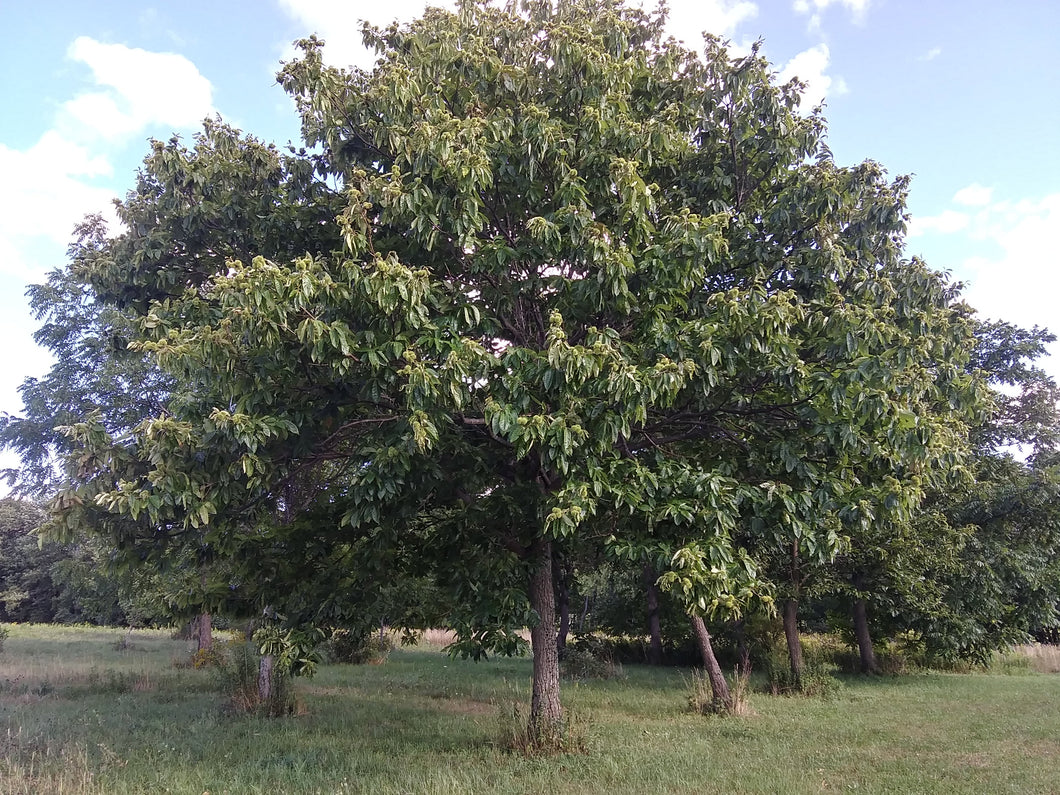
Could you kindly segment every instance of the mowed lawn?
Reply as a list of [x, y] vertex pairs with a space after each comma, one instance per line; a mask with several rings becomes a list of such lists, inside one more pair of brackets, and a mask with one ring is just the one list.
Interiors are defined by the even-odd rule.
[[848, 677], [830, 698], [780, 697], [751, 693], [753, 715], [735, 718], [704, 717], [688, 713], [689, 672], [627, 665], [623, 680], [564, 682], [564, 699], [584, 740], [586, 752], [532, 759], [504, 749], [502, 738], [529, 697], [530, 660], [501, 658], [482, 663], [453, 660], [434, 648], [398, 649], [380, 666], [323, 666], [315, 678], [295, 685], [302, 707], [294, 717], [270, 720], [227, 712], [212, 671], [176, 667], [189, 656], [189, 645], [160, 632], [13, 625], [0, 657], [0, 793], [349, 793], [722, 793], [883, 792], [1060, 793], [1060, 676], [1007, 665], [1007, 673], [922, 673], [866, 679]]

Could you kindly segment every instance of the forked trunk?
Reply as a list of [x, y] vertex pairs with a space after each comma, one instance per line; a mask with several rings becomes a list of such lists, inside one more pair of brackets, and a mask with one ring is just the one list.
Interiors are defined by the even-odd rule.
[[713, 651], [710, 635], [702, 617], [693, 615], [691, 619], [693, 629], [711, 687], [715, 710], [732, 713], [734, 705], [727, 682]]
[[801, 643], [797, 624], [798, 616], [798, 602], [794, 599], [786, 599], [783, 605], [783, 623], [787, 646], [792, 681], [792, 685], [797, 689], [801, 689], [801, 682], [803, 670], [803, 659]]
[[197, 651], [202, 652], [212, 650], [212, 621], [209, 612], [202, 612], [193, 622], [196, 627]]
[[661, 632], [659, 593], [656, 583], [658, 576], [651, 564], [646, 562], [643, 569], [643, 578], [646, 591], [649, 634], [650, 640], [648, 660], [651, 665], [662, 665], [664, 651]]
[[534, 541], [531, 551], [533, 569], [530, 582], [530, 603], [540, 619], [531, 630], [531, 640], [533, 656], [532, 696], [529, 729], [530, 735], [537, 744], [551, 744], [561, 735], [563, 716], [560, 698], [560, 681], [552, 568], [551, 541], [539, 538]]
[[853, 616], [855, 636], [858, 645], [860, 661], [860, 669], [862, 673], [871, 674], [878, 674], [879, 670], [873, 647], [871, 636], [869, 632], [866, 603], [863, 599], [859, 598], [854, 601], [853, 608]]

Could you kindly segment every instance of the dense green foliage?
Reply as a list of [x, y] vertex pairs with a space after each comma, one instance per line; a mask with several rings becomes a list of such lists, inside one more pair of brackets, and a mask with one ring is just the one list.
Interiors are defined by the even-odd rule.
[[112, 551], [102, 538], [84, 533], [64, 544], [42, 539], [36, 532], [45, 520], [45, 511], [35, 503], [10, 498], [0, 500], [0, 620], [11, 622], [42, 622], [145, 626], [168, 622], [181, 613], [173, 607], [172, 596], [180, 587], [172, 578], [167, 582], [159, 572], [148, 569], [125, 569], [115, 566], [111, 558]]
[[[369, 72], [325, 67], [321, 42], [310, 38], [278, 77], [301, 113], [303, 141], [283, 152], [214, 119], [191, 141], [156, 141], [119, 213], [124, 229], [109, 239], [97, 218], [82, 229], [69, 263], [31, 296], [58, 364], [47, 380], [25, 385], [27, 416], [0, 422], [0, 442], [30, 454], [25, 485], [53, 486], [52, 453], [65, 453], [50, 528], [61, 539], [91, 528], [118, 562], [159, 572], [173, 610], [270, 615], [272, 638], [304, 637], [309, 628], [447, 625], [459, 632], [455, 650], [471, 656], [522, 649], [521, 627], [532, 626], [535, 668], [531, 721], [560, 726], [555, 605], [594, 588], [591, 571], [606, 561], [620, 579], [655, 570], [670, 596], [664, 607], [724, 621], [787, 600], [827, 595], [868, 608], [878, 632], [912, 631], [942, 654], [979, 657], [1053, 615], [1056, 578], [1053, 477], [1043, 456], [1029, 470], [998, 452], [1012, 439], [1044, 446], [1055, 431], [1055, 393], [1025, 365], [1041, 347], [1040, 333], [978, 323], [944, 276], [903, 255], [908, 181], [870, 161], [847, 167], [833, 161], [820, 112], [801, 113], [799, 83], [778, 84], [758, 50], [735, 59], [713, 38], [699, 55], [662, 38], [662, 19], [610, 0], [531, 1], [503, 8], [466, 1], [455, 14], [433, 9], [411, 25], [364, 31], [379, 60]], [[988, 400], [987, 379], [1023, 387], [1017, 398]], [[995, 514], [1016, 493], [1023, 513]]]

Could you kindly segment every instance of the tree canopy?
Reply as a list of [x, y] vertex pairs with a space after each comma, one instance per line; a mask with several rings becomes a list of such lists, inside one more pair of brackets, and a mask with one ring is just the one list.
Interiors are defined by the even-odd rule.
[[56, 528], [95, 525], [140, 550], [197, 540], [217, 556], [247, 563], [247, 585], [277, 607], [301, 598], [319, 614], [354, 610], [358, 596], [396, 571], [426, 571], [453, 595], [446, 620], [461, 632], [463, 652], [516, 648], [516, 628], [531, 624], [534, 658], [532, 725], [545, 737], [562, 723], [554, 630], [552, 557], [575, 540], [636, 558], [647, 548], [667, 550], [675, 563], [667, 582], [693, 614], [738, 613], [749, 600], [772, 598], [761, 571], [766, 549], [794, 547], [809, 558], [832, 557], [852, 531], [913, 509], [929, 484], [960, 471], [967, 432], [982, 403], [981, 383], [968, 365], [972, 328], [955, 286], [920, 261], [903, 259], [907, 178], [892, 179], [872, 160], [848, 168], [833, 162], [821, 112], [800, 113], [800, 83], [779, 84], [758, 50], [738, 59], [709, 37], [700, 55], [662, 37], [663, 11], [650, 15], [613, 0], [532, 0], [503, 7], [466, 1], [455, 14], [431, 8], [415, 23], [364, 32], [379, 57], [370, 72], [325, 67], [320, 40], [308, 39], [278, 77], [302, 113], [303, 142], [283, 153], [214, 120], [192, 142], [155, 142], [134, 189], [118, 209], [125, 230], [74, 262], [97, 299], [136, 315], [133, 350], [150, 356], [174, 384], [165, 408], [124, 429], [90, 416], [66, 429], [72, 448], [67, 485], [55, 498]]

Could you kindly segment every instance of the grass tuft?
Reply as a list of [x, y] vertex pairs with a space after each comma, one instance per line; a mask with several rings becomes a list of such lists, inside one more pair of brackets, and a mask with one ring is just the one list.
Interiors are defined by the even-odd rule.
[[552, 756], [566, 754], [584, 754], [588, 751], [587, 727], [578, 714], [568, 708], [564, 712], [562, 724], [557, 727], [547, 727], [531, 721], [524, 711], [522, 704], [518, 702], [513, 702], [502, 712], [500, 736], [500, 746], [506, 750], [530, 758]]

